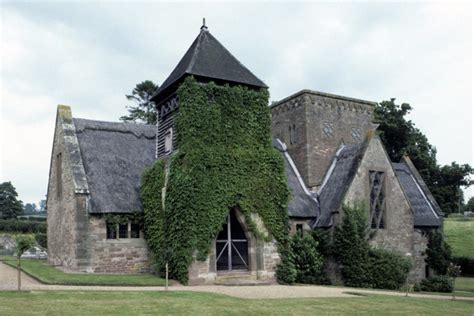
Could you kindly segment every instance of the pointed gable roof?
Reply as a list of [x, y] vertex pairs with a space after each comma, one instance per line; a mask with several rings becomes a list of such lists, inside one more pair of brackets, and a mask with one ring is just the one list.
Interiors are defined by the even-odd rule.
[[408, 157], [404, 156], [400, 163], [393, 163], [393, 167], [406, 196], [414, 213], [414, 227], [439, 227], [442, 223], [443, 213], [433, 196], [411, 161]]
[[328, 227], [332, 225], [332, 216], [339, 208], [344, 199], [345, 195], [355, 176], [369, 143], [370, 139], [366, 139], [363, 143], [348, 146], [342, 145], [339, 149], [335, 156], [332, 164], [327, 172], [325, 179], [318, 193], [321, 212], [321, 216], [314, 224], [315, 227]]
[[181, 80], [187, 75], [192, 75], [208, 79], [218, 79], [216, 80], [246, 85], [259, 88], [259, 87], [268, 88], [265, 84], [253, 74], [242, 64], [208, 31], [207, 27], [203, 26], [200, 33], [194, 41], [181, 60], [172, 72], [155, 93], [151, 99], [157, 103], [166, 96], [166, 91]]

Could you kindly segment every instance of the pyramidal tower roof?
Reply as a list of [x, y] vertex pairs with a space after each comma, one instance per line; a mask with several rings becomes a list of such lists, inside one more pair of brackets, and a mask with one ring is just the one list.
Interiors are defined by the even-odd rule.
[[199, 34], [173, 71], [154, 94], [152, 100], [158, 102], [166, 96], [172, 86], [180, 81], [187, 75], [193, 75], [201, 79], [223, 81], [233, 83], [246, 85], [259, 88], [260, 87], [268, 88], [265, 84], [253, 74], [230, 53], [209, 31], [204, 22]]

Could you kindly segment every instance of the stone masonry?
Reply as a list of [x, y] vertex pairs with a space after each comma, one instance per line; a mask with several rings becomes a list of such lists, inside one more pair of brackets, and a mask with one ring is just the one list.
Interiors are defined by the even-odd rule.
[[[337, 149], [341, 143], [349, 145], [362, 142], [368, 130], [373, 128], [372, 120], [374, 103], [367, 101], [308, 90], [303, 90], [271, 105], [272, 121], [272, 137], [282, 139], [288, 147], [288, 151], [293, 159], [307, 186], [312, 190], [317, 190], [321, 184]], [[296, 142], [290, 142], [289, 127], [296, 124]]]

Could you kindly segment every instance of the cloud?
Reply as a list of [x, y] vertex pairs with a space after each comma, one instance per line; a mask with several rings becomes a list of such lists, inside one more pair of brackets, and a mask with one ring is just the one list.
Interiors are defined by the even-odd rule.
[[165, 3], [146, 2], [125, 3], [14, 3], [2, 3], [1, 74], [1, 180], [11, 180], [17, 187], [22, 199], [28, 202], [36, 202], [45, 194], [48, 174], [56, 104], [71, 104], [74, 116], [104, 120], [116, 120], [125, 113], [125, 95], [140, 81], [148, 79], [161, 83], [172, 70], [197, 35], [202, 17], [206, 17], [211, 32], [245, 65], [270, 86], [271, 100], [278, 100], [305, 88], [377, 101], [395, 97], [401, 102], [409, 102], [415, 108], [410, 117], [437, 148], [439, 162], [444, 164], [454, 161], [473, 164], [472, 147], [472, 8], [470, 4], [390, 3]]

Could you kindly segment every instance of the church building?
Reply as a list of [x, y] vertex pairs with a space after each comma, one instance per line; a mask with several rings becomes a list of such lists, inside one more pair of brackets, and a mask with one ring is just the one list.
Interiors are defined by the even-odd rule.
[[[150, 271], [152, 257], [144, 235], [143, 225], [132, 215], [143, 212], [140, 194], [142, 173], [157, 160], [167, 160], [179, 151], [176, 121], [181, 109], [177, 90], [191, 76], [201, 85], [212, 83], [258, 91], [269, 88], [229, 52], [203, 25], [199, 34], [175, 68], [152, 97], [157, 109], [157, 126], [131, 123], [98, 121], [74, 117], [70, 106], [58, 105], [47, 192], [49, 262], [67, 271], [122, 273]], [[390, 161], [373, 122], [374, 102], [310, 90], [302, 90], [270, 105], [273, 146], [281, 154], [290, 193], [288, 205], [288, 230], [292, 233], [317, 229], [332, 229], [341, 223], [343, 216], [343, 206], [362, 202], [367, 205], [369, 225], [373, 233], [372, 244], [406, 255], [410, 254], [414, 264], [410, 275], [413, 281], [419, 282], [430, 272], [424, 260], [428, 232], [442, 227], [444, 215], [408, 156], [397, 162]], [[188, 270], [189, 284], [221, 284], [229, 276], [270, 283], [275, 281], [275, 269], [280, 259], [277, 241], [265, 239], [253, 233], [247, 218], [236, 208], [231, 208], [221, 230], [215, 237], [206, 260], [194, 259]], [[263, 221], [255, 214], [254, 220], [263, 231], [268, 231]], [[115, 216], [121, 214], [122, 221], [117, 221]]]

